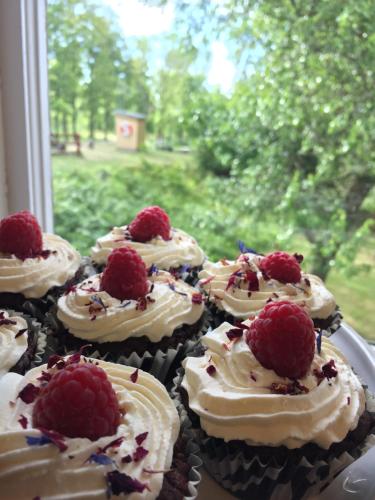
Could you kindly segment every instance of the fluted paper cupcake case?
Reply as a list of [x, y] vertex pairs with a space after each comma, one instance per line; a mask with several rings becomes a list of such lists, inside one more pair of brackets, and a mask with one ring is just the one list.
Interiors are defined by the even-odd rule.
[[[24, 318], [27, 323], [29, 332], [36, 336], [36, 344], [32, 353], [28, 353], [29, 347], [29, 343], [27, 350], [12, 368], [11, 371], [23, 374], [28, 370], [42, 364], [44, 356], [47, 341], [46, 338], [46, 332], [44, 328], [34, 317], [11, 309], [6, 309], [10, 316], [18, 316]], [[27, 359], [23, 359], [25, 354], [27, 354]], [[30, 362], [29, 360], [29, 356], [33, 356]]]
[[183, 438], [186, 439], [186, 451], [189, 456], [188, 459], [188, 463], [190, 467], [188, 488], [189, 492], [189, 496], [183, 497], [187, 500], [192, 500], [197, 498], [198, 492], [198, 487], [201, 480], [201, 475], [199, 471], [202, 465], [202, 461], [199, 455], [199, 446], [195, 442], [191, 430], [191, 424], [189, 427], [189, 422], [184, 418], [181, 422], [181, 430]]
[[182, 404], [181, 405], [176, 397], [173, 400], [178, 412], [180, 419], [181, 431], [180, 431], [183, 437], [186, 441], [186, 450], [189, 455], [188, 462], [191, 467], [189, 475], [189, 482], [188, 487], [190, 495], [188, 497], [184, 497], [184, 500], [192, 500], [197, 498], [199, 485], [201, 480], [200, 468], [202, 467], [203, 463], [200, 457], [200, 449], [198, 445], [195, 441], [191, 423], [187, 416], [186, 411]]
[[[206, 333], [209, 327], [209, 322], [208, 315], [204, 313], [203, 323], [199, 331], [191, 338], [182, 343], [177, 344], [176, 348], [170, 348], [165, 351], [158, 349], [154, 355], [147, 351], [140, 355], [134, 352], [129, 356], [125, 356], [120, 354], [114, 359], [113, 353], [106, 355], [101, 355], [100, 352], [93, 347], [85, 349], [84, 354], [95, 359], [100, 359], [126, 365], [143, 370], [153, 375], [163, 384], [171, 384], [177, 370], [180, 366], [182, 360], [193, 350], [201, 336]], [[63, 355], [71, 354], [73, 350], [67, 350], [63, 343], [59, 341], [59, 336], [57, 332], [61, 331], [62, 326], [55, 314], [50, 312], [46, 316], [46, 324], [50, 332], [47, 339], [46, 360], [49, 355], [56, 353]]]
[[[233, 451], [227, 443], [210, 438], [200, 429], [193, 428], [187, 413], [182, 403], [179, 388], [181, 384], [184, 372], [183, 368], [180, 368], [174, 380], [171, 395], [176, 402], [177, 407], [182, 419], [188, 421], [187, 425], [191, 430], [193, 438], [200, 448], [200, 454], [206, 469], [216, 481], [238, 498], [261, 498], [265, 500], [269, 498], [273, 500], [306, 499], [322, 490], [332, 479], [336, 475], [351, 463], [362, 455], [371, 447], [375, 445], [375, 427], [363, 442], [349, 452], [345, 451], [338, 457], [333, 457], [327, 460], [319, 460], [311, 461], [303, 456], [296, 462], [286, 460], [284, 463], [279, 463], [273, 458], [265, 460], [258, 456], [248, 460], [242, 452]], [[375, 398], [366, 389], [367, 409], [375, 419]]]
[[30, 368], [34, 368], [42, 364], [43, 364], [44, 360], [45, 351], [47, 343], [47, 334], [44, 327], [38, 322], [34, 321], [34, 323], [38, 323], [40, 329], [38, 333], [38, 336], [36, 349], [35, 353], [34, 358], [31, 363]]

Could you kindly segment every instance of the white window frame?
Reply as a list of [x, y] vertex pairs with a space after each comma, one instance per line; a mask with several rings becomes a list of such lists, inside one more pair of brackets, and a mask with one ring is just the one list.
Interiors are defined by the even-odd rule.
[[49, 115], [46, 18], [46, 0], [0, 0], [0, 78], [2, 106], [4, 157], [8, 192], [7, 205], [10, 213], [24, 209], [27, 209], [34, 213], [45, 231], [53, 232], [53, 214]]

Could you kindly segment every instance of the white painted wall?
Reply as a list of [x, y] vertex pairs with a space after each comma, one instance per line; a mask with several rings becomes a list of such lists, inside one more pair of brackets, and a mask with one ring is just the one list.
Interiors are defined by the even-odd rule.
[[1, 101], [1, 79], [0, 81], [0, 218], [4, 217], [8, 212], [7, 189], [6, 177], [5, 160], [4, 146], [3, 125], [3, 119]]

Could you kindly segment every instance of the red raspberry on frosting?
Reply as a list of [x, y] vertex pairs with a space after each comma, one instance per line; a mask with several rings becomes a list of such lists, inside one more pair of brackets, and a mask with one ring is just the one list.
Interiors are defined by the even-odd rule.
[[138, 213], [135, 218], [130, 224], [128, 228], [131, 235], [134, 240], [140, 242], [146, 242], [157, 236], [161, 236], [165, 240], [170, 239], [170, 231], [171, 227], [169, 218], [166, 212], [158, 206], [151, 206], [145, 208]]
[[120, 413], [116, 394], [104, 370], [93, 364], [79, 364], [75, 363], [68, 365], [54, 374], [46, 386], [42, 388], [35, 402], [32, 415], [33, 427], [56, 431], [65, 436], [73, 438], [78, 437], [96, 440], [101, 437], [115, 434], [120, 421]]
[[22, 211], [4, 218], [0, 222], [0, 251], [6, 253], [13, 254], [20, 259], [32, 258], [41, 254], [43, 246], [42, 236], [42, 232], [38, 222], [34, 215], [27, 211]]
[[148, 292], [147, 270], [143, 261], [137, 252], [133, 249], [129, 247], [121, 247], [123, 248], [114, 249], [109, 256], [107, 264], [101, 278], [101, 288], [112, 296], [120, 300], [131, 299], [136, 300], [141, 297], [144, 297]]
[[257, 318], [251, 323], [247, 337], [247, 342], [251, 350], [261, 365], [268, 369], [273, 369], [279, 376], [294, 379], [303, 378], [307, 373], [313, 360], [315, 349], [315, 334], [313, 322], [304, 309], [298, 305], [287, 301], [272, 302], [265, 306]]
[[298, 261], [295, 256], [293, 256], [285, 252], [278, 251], [267, 255], [260, 261], [260, 268], [266, 277], [271, 279], [275, 279], [283, 283], [295, 283], [301, 281], [301, 269]]

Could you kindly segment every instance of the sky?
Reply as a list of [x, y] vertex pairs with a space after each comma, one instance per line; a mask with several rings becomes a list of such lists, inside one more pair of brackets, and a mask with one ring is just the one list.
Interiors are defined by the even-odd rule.
[[[102, 0], [103, 4], [110, 6], [117, 15], [119, 20], [119, 24], [123, 31], [125, 36], [132, 37], [137, 37], [161, 35], [166, 34], [171, 31], [174, 19], [174, 9], [171, 2], [164, 7], [155, 7], [147, 6], [136, 0]], [[225, 45], [222, 41], [217, 40], [212, 42], [211, 47], [211, 62], [207, 72], [207, 84], [213, 87], [217, 86], [225, 93], [229, 93], [233, 86], [235, 75], [235, 67], [228, 57], [228, 51]]]

